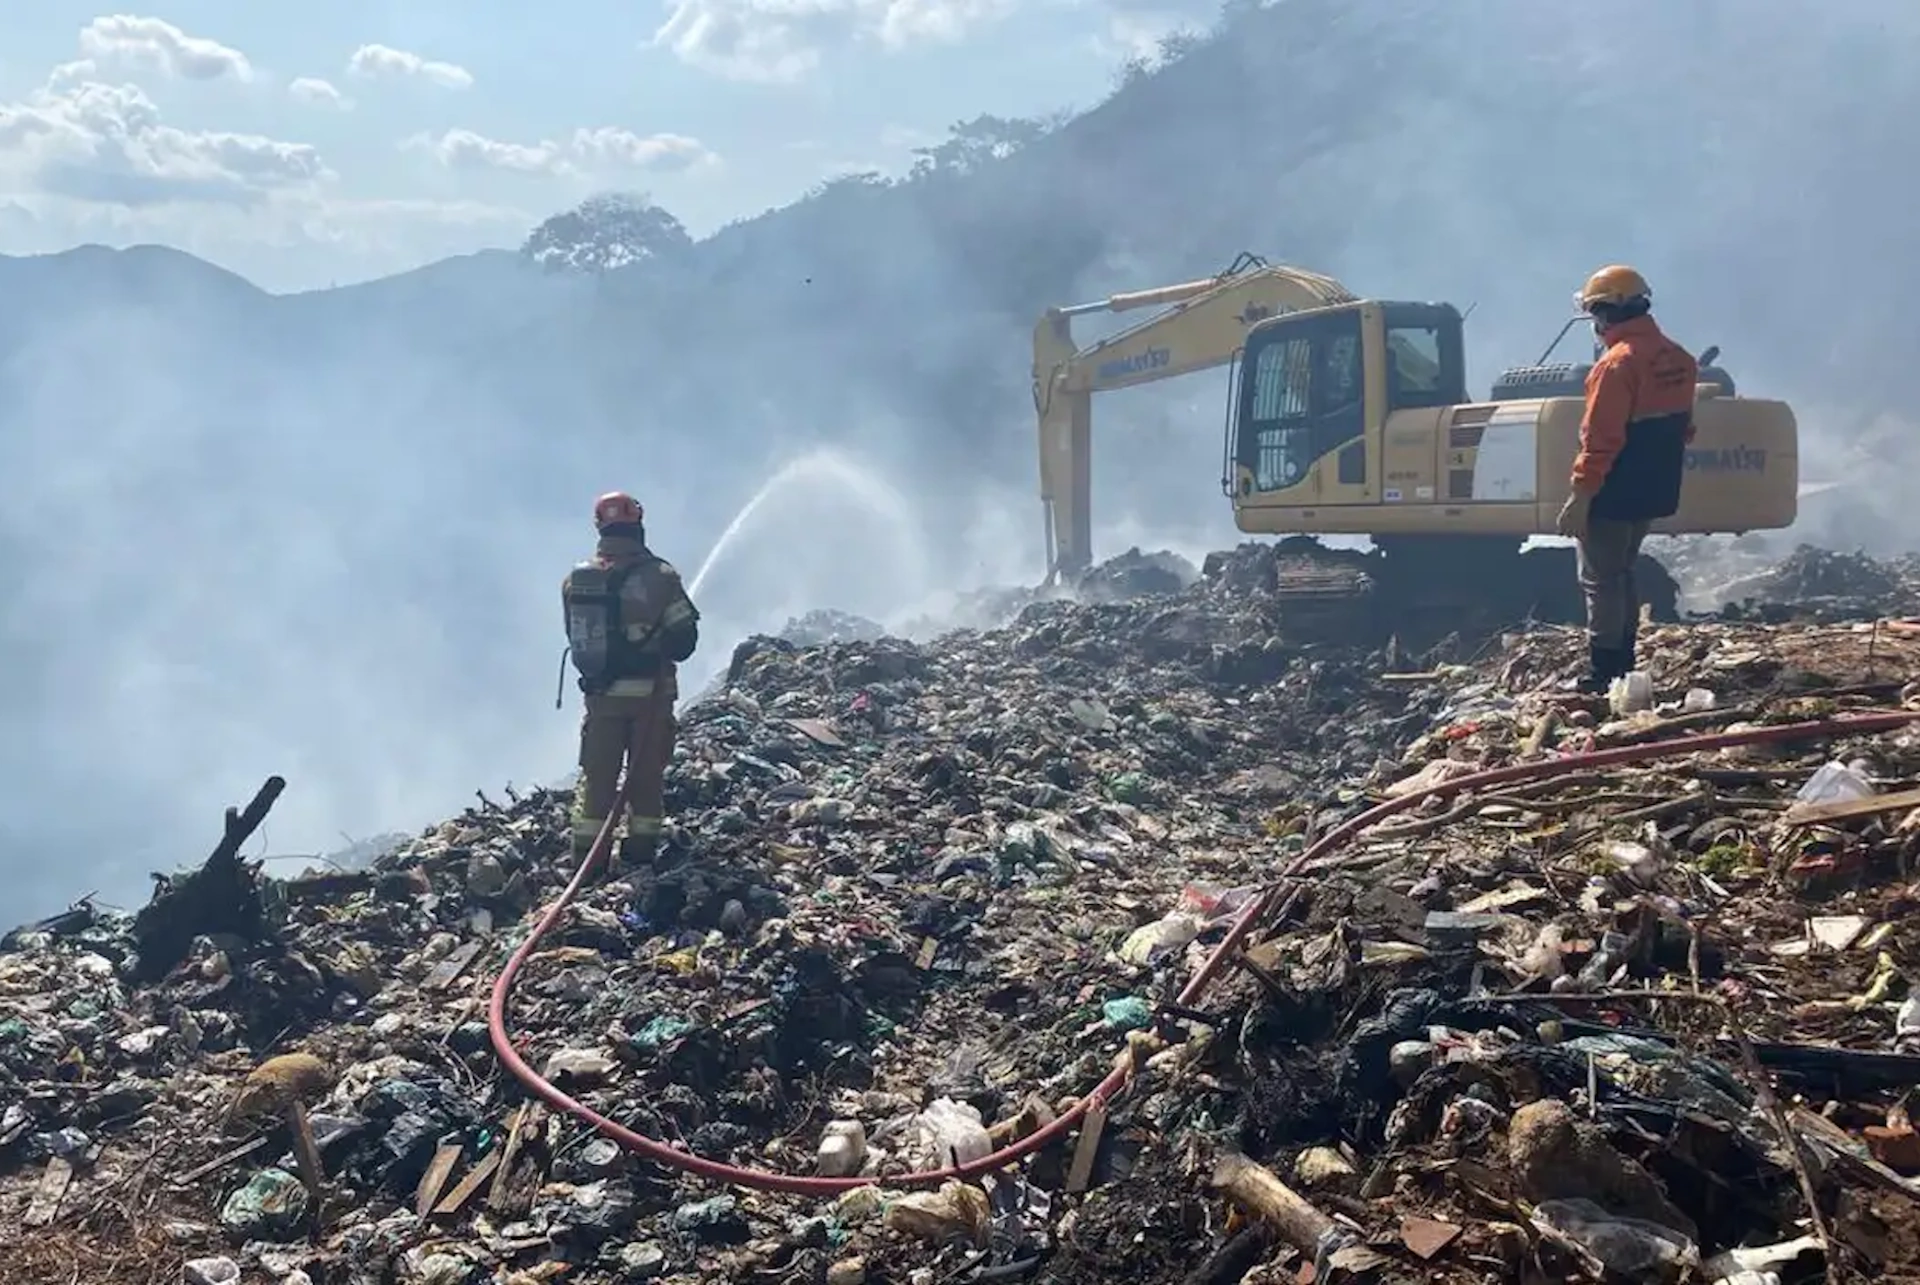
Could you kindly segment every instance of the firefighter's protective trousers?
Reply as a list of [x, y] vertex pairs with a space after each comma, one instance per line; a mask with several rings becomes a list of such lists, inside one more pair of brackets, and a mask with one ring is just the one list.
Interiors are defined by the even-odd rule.
[[623, 765], [629, 778], [626, 836], [649, 850], [658, 841], [664, 822], [664, 777], [671, 758], [676, 730], [674, 711], [675, 686], [670, 680], [629, 679], [616, 682], [607, 693], [586, 695], [579, 747], [580, 785], [576, 793], [572, 832], [575, 854], [585, 854], [613, 808]]

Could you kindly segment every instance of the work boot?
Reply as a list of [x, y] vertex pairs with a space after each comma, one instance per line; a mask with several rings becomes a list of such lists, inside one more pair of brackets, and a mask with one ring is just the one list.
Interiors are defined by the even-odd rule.
[[653, 864], [658, 844], [658, 835], [645, 835], [643, 836], [627, 836], [622, 839], [619, 846], [620, 861], [623, 868], [632, 869], [649, 867]]
[[1589, 646], [1589, 673], [1577, 683], [1577, 691], [1592, 695], [1607, 695], [1613, 680], [1629, 672], [1631, 665], [1630, 652], [1626, 649]]

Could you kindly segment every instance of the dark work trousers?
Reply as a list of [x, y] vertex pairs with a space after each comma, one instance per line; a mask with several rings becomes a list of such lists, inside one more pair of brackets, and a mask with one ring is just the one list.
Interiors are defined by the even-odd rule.
[[1578, 575], [1585, 600], [1590, 646], [1595, 649], [1624, 651], [1630, 646], [1637, 630], [1640, 606], [1634, 575], [1635, 564], [1651, 524], [1646, 521], [1632, 521], [1590, 518], [1587, 533], [1578, 540]]

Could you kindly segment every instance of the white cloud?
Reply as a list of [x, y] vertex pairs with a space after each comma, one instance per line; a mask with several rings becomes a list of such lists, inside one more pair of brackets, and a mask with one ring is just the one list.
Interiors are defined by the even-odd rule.
[[297, 101], [314, 106], [331, 108], [337, 110], [351, 110], [353, 103], [332, 83], [324, 79], [309, 77], [299, 77], [288, 84], [288, 94]]
[[155, 68], [184, 79], [207, 81], [229, 77], [242, 81], [250, 80], [254, 72], [245, 54], [210, 39], [188, 35], [179, 28], [159, 18], [121, 14], [97, 17], [80, 31], [80, 50], [89, 58], [105, 63], [119, 63]]
[[1011, 0], [670, 0], [672, 12], [651, 38], [654, 45], [669, 47], [682, 61], [726, 78], [773, 83], [795, 82], [817, 68], [824, 48], [856, 39], [873, 39], [892, 49], [916, 43], [958, 40], [972, 28], [999, 17], [1011, 8]]
[[164, 123], [154, 102], [137, 86], [80, 79], [70, 66], [22, 103], [0, 104], [0, 180], [11, 179], [15, 191], [43, 193], [85, 203], [137, 207], [180, 202], [253, 206], [279, 190], [309, 189], [334, 177], [311, 145], [224, 131], [187, 131]]
[[524, 144], [495, 140], [466, 129], [450, 129], [436, 137], [425, 134], [409, 139], [405, 145], [430, 152], [441, 165], [454, 169], [503, 171], [548, 176], [564, 176], [626, 169], [670, 174], [716, 163], [719, 158], [696, 139], [669, 133], [641, 136], [620, 127], [577, 128], [569, 138]]
[[420, 55], [379, 44], [366, 44], [356, 50], [348, 62], [348, 74], [364, 78], [419, 78], [448, 89], [465, 89], [473, 86], [474, 78], [466, 68], [447, 62], [424, 59]]
[[557, 145], [545, 142], [528, 145], [495, 140], [466, 129], [449, 129], [436, 139], [425, 135], [408, 140], [409, 145], [428, 149], [443, 166], [456, 169], [492, 169], [533, 174], [550, 174], [560, 172], [565, 168], [565, 157]]
[[718, 157], [696, 139], [672, 133], [660, 133], [642, 136], [618, 127], [603, 126], [575, 130], [571, 142], [572, 153], [589, 168], [627, 168], [660, 172], [677, 172], [716, 162]]
[[[0, 253], [39, 253], [86, 241], [115, 245], [162, 242], [235, 269], [270, 288], [300, 288], [381, 276], [453, 254], [516, 246], [548, 210], [419, 199], [357, 200], [342, 197], [317, 148], [242, 131], [188, 130], [168, 122], [144, 89], [102, 72], [110, 57], [204, 80], [259, 76], [237, 54], [228, 59], [220, 46], [165, 36], [170, 29], [139, 18], [95, 22], [81, 38], [86, 56], [55, 67], [42, 87], [17, 101], [0, 100]], [[582, 130], [562, 149], [573, 164], [611, 160], [624, 152], [659, 163], [675, 151], [671, 138], [657, 142], [653, 152], [606, 131]], [[353, 105], [334, 82], [307, 76], [287, 84], [288, 95], [301, 102], [344, 109]], [[361, 59], [362, 69], [379, 74], [384, 65], [378, 54]], [[441, 64], [419, 73], [448, 80]]]
[[1004, 15], [1013, 7], [1007, 0], [887, 0], [886, 4], [866, 6], [879, 11], [875, 30], [885, 44], [891, 47], [901, 47], [909, 44], [958, 41], [974, 28]]

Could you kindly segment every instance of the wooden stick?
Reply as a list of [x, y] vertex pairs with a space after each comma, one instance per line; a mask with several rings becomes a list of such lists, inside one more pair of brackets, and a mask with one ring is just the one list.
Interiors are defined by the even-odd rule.
[[306, 1110], [298, 1098], [288, 1099], [283, 1109], [283, 1115], [292, 1136], [292, 1148], [300, 1176], [318, 1208], [321, 1200], [324, 1172], [322, 1162]]
[[458, 1142], [439, 1145], [427, 1171], [423, 1174], [416, 1191], [415, 1210], [417, 1217], [426, 1218], [438, 1203], [453, 1169], [461, 1157], [464, 1148]]
[[1268, 1169], [1237, 1153], [1226, 1153], [1218, 1159], [1211, 1182], [1212, 1187], [1223, 1192], [1228, 1198], [1257, 1216], [1297, 1249], [1308, 1255], [1314, 1255], [1324, 1239], [1335, 1227], [1333, 1220], [1291, 1189]]
[[1670, 738], [1723, 724], [1750, 720], [1759, 714], [1757, 707], [1741, 706], [1706, 710], [1666, 717], [1651, 725], [1627, 725], [1607, 736], [1596, 736], [1596, 740], [1609, 747], [1643, 744]]
[[475, 939], [458, 946], [434, 967], [423, 983], [425, 990], [442, 991], [451, 986], [478, 955], [485, 944], [480, 940]]
[[488, 1207], [498, 1210], [503, 1207], [515, 1162], [518, 1158], [521, 1145], [523, 1129], [534, 1121], [535, 1103], [525, 1102], [518, 1108], [504, 1143], [493, 1155], [500, 1157], [486, 1200]]
[[269, 1140], [266, 1135], [261, 1135], [235, 1147], [208, 1161], [170, 1179], [170, 1185], [179, 1188], [189, 1187], [200, 1179], [209, 1175], [260, 1150]]
[[1096, 1104], [1083, 1117], [1077, 1146], [1073, 1155], [1064, 1190], [1069, 1193], [1085, 1192], [1090, 1184], [1093, 1168], [1107, 1120], [1106, 1111]]
[[1542, 753], [1547, 739], [1555, 729], [1559, 720], [1559, 710], [1550, 706], [1539, 718], [1534, 728], [1524, 743], [1520, 756], [1523, 761], [1536, 758]]
[[1783, 824], [1793, 828], [1824, 825], [1897, 811], [1908, 811], [1920, 806], [1920, 789], [1903, 792], [1817, 804], [1801, 804], [1790, 807], [1783, 819]]
[[500, 1171], [502, 1150], [497, 1148], [488, 1152], [460, 1182], [432, 1210], [433, 1214], [442, 1216], [457, 1214], [484, 1182]]
[[55, 1220], [73, 1177], [73, 1165], [61, 1156], [50, 1157], [34, 1190], [23, 1221], [24, 1227], [35, 1228], [47, 1226]]
[[230, 807], [225, 811], [223, 839], [210, 855], [206, 864], [211, 867], [236, 861], [240, 849], [258, 828], [286, 786], [285, 778], [275, 775], [267, 778], [243, 811]]

